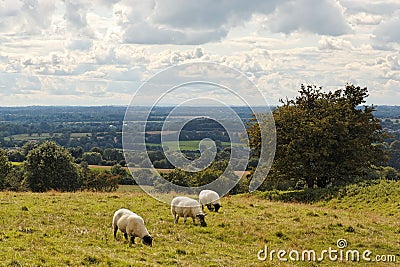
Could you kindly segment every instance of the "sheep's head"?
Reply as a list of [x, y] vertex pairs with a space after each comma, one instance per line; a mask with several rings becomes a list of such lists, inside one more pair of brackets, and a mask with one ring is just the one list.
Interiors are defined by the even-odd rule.
[[218, 211], [222, 206], [219, 204], [214, 204], [214, 208], [215, 212], [219, 212]]
[[143, 237], [143, 244], [147, 245], [151, 247], [152, 247], [152, 240], [153, 240], [151, 236], [149, 235], [147, 235]]
[[207, 225], [205, 221], [205, 218], [206, 214], [205, 214], [199, 213], [201, 214], [197, 214], [196, 217], [202, 227], [206, 227]]

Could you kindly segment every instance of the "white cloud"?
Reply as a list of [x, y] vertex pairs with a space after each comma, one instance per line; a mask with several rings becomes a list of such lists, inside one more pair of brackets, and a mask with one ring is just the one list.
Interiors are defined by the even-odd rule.
[[78, 50], [89, 51], [91, 48], [93, 44], [93, 40], [89, 39], [70, 39], [66, 45], [66, 48], [70, 50]]
[[125, 1], [119, 3], [114, 6], [114, 20], [120, 32], [114, 32], [121, 37], [122, 42], [140, 44], [180, 44], [195, 45], [219, 41], [227, 37], [230, 31], [235, 28], [241, 27], [256, 14], [269, 15], [268, 25], [273, 31], [287, 33], [298, 30], [302, 30], [329, 35], [340, 35], [350, 32], [351, 28], [344, 18], [342, 7], [336, 2], [332, 0], [317, 1], [313, 0], [289, 1], [255, 1], [245, 2], [237, 0], [233, 1], [214, 1], [210, 0], [198, 2], [194, 1], [173, 0], [157, 1], [149, 1], [129, 3]]
[[116, 81], [139, 81], [139, 83], [142, 79], [142, 74], [143, 70], [138, 68], [113, 66], [108, 66], [110, 67], [102, 67], [97, 70], [105, 74], [103, 78], [107, 80]]
[[374, 35], [374, 39], [373, 37], [374, 44], [376, 47], [387, 48], [392, 48], [394, 44], [398, 44], [400, 41], [400, 31], [397, 29], [400, 29], [400, 11], [397, 11], [394, 16], [388, 19], [382, 21], [378, 26], [373, 33]]
[[19, 0], [13, 1], [9, 0], [5, 0], [0, 2], [0, 17], [2, 18], [0, 21], [0, 30], [5, 33], [15, 34], [24, 33], [32, 34], [36, 33], [40, 33], [41, 30], [46, 29], [50, 26], [53, 13], [55, 9], [54, 1], [40, 0], [29, 0], [23, 1]]
[[385, 89], [390, 92], [395, 92], [397, 96], [400, 96], [400, 89], [399, 91], [400, 85], [400, 81], [398, 80], [393, 80], [391, 79], [387, 81], [384, 86]]
[[107, 82], [103, 80], [93, 79], [80, 79], [75, 78], [63, 79], [62, 77], [54, 76], [40, 76], [41, 90], [45, 93], [51, 95], [77, 96], [98, 97], [104, 96], [106, 93], [106, 88]]
[[194, 45], [201, 44], [209, 42], [218, 41], [227, 34], [227, 31], [222, 29], [220, 30], [203, 31], [183, 30], [168, 29], [160, 26], [155, 26], [145, 23], [136, 23], [125, 27], [123, 31], [123, 35], [122, 40], [124, 43], [145, 44], [179, 44]]
[[0, 16], [4, 18], [7, 17], [14, 17], [18, 15], [23, 5], [22, 1], [5, 0], [0, 2]]
[[[114, 20], [121, 31], [120, 37], [124, 43], [149, 44], [200, 44], [212, 41], [218, 41], [227, 35], [229, 27], [225, 26], [228, 22], [224, 19], [228, 10], [213, 10], [215, 4], [211, 5], [205, 5], [208, 3], [199, 3], [191, 1], [141, 1], [134, 4], [126, 2], [121, 2], [114, 6]], [[198, 23], [200, 19], [203, 22], [200, 28]], [[179, 8], [172, 9], [171, 6], [179, 6]], [[221, 12], [215, 16], [209, 14]], [[212, 3], [218, 3], [213, 0]], [[248, 15], [252, 15], [250, 11]]]
[[204, 29], [217, 29], [223, 27], [230, 27], [239, 25], [250, 19], [253, 13], [267, 14], [273, 11], [279, 1], [269, 1], [257, 0], [244, 2], [240, 0], [224, 1], [216, 1], [212, 0], [196, 1], [174, 0], [164, 0], [160, 1], [156, 1], [154, 12], [151, 17], [152, 21], [177, 28]]
[[360, 13], [364, 13], [376, 15], [383, 15], [388, 16], [400, 8], [400, 2], [397, 0], [369, 0], [367, 4], [365, 0], [340, 0], [341, 4], [346, 8], [347, 12], [351, 14]]
[[141, 65], [147, 65], [149, 56], [146, 49], [139, 47], [134, 47], [128, 44], [120, 45], [110, 44], [106, 43], [96, 42], [93, 46], [92, 50], [90, 54], [93, 59], [97, 64], [102, 65], [113, 64], [134, 66]]
[[41, 86], [38, 78], [34, 76], [23, 75], [18, 73], [0, 73], [0, 91], [3, 95], [22, 94], [31, 94], [39, 91]]
[[389, 55], [385, 57], [387, 58], [379, 58], [376, 60], [376, 64], [381, 65], [388, 70], [395, 71], [399, 71], [400, 69], [400, 56], [399, 54], [397, 55]]
[[361, 12], [353, 15], [350, 15], [348, 20], [352, 23], [350, 24], [359, 25], [377, 25], [382, 21], [383, 17], [382, 15], [370, 14], [371, 13]]
[[31, 0], [17, 1], [2, 0], [0, 4], [0, 93], [3, 105], [34, 104], [127, 104], [137, 88], [156, 73], [176, 64], [204, 61], [217, 62], [242, 71], [274, 101], [286, 97], [294, 97], [301, 83], [313, 83], [329, 88], [336, 88], [344, 85], [346, 81], [359, 82], [370, 89], [371, 98], [382, 102], [393, 101], [400, 79], [399, 30], [399, 1], [372, 0], [368, 5], [362, 0], [297, 0], [272, 1], [258, 0], [251, 1], [233, 0], [229, 1], [139, 0], [67, 0], [63, 1]]
[[87, 21], [86, 17], [87, 15], [87, 11], [90, 6], [90, 2], [86, 1], [85, 1], [64, 0], [65, 6], [65, 12], [64, 17], [70, 25], [77, 29], [83, 28], [87, 26]]
[[324, 50], [332, 50], [353, 49], [352, 43], [350, 41], [342, 39], [343, 38], [322, 36], [318, 43], [319, 45], [319, 49]]
[[279, 32], [290, 33], [296, 31], [307, 31], [324, 35], [331, 35], [336, 36], [345, 34], [351, 32], [351, 28], [344, 16], [344, 11], [339, 2], [332, 0], [298, 0], [296, 1], [289, 1], [279, 5], [273, 15], [268, 20], [269, 27], [275, 32]]
[[201, 47], [198, 47], [192, 50], [185, 50], [181, 51], [177, 50], [176, 51], [166, 50], [159, 53], [153, 54], [148, 58], [149, 63], [147, 67], [149, 70], [160, 70], [174, 65], [196, 61], [203, 60], [204, 53]]

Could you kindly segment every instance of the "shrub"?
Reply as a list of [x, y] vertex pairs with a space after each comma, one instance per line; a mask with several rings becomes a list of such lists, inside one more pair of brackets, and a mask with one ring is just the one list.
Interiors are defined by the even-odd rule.
[[84, 152], [82, 156], [83, 161], [85, 161], [90, 165], [100, 165], [102, 162], [102, 155], [98, 152]]
[[4, 182], [7, 176], [11, 171], [12, 167], [11, 163], [8, 159], [6, 152], [2, 149], [0, 149], [0, 190], [4, 189]]
[[22, 165], [18, 166], [13, 166], [11, 170], [6, 177], [4, 181], [4, 188], [5, 190], [14, 191], [27, 191], [28, 189], [23, 183], [23, 174], [24, 170]]
[[82, 183], [81, 190], [95, 191], [100, 192], [108, 192], [115, 191], [118, 189], [118, 185], [121, 177], [118, 175], [113, 175], [109, 172], [101, 172], [93, 170], [84, 170], [82, 179]]

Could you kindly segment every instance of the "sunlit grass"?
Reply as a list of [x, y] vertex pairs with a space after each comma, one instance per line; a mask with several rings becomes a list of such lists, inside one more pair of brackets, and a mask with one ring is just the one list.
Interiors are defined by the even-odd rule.
[[[342, 200], [340, 204], [333, 201], [311, 205], [268, 201], [253, 194], [236, 195], [223, 198], [220, 213], [208, 213], [206, 219], [208, 226], [204, 228], [193, 224], [190, 219], [185, 226], [182, 219], [177, 225], [174, 224], [169, 205], [158, 201], [147, 195], [136, 186], [125, 186], [113, 193], [92, 193], [88, 192], [68, 193], [51, 192], [47, 193], [28, 193], [0, 192], [0, 261], [2, 266], [79, 266], [83, 265], [106, 266], [291, 266], [278, 260], [261, 262], [257, 258], [257, 252], [267, 244], [270, 249], [300, 250], [309, 249], [320, 251], [329, 247], [336, 248], [336, 241], [340, 238], [347, 239], [349, 248], [362, 250], [369, 249], [375, 254], [396, 254], [399, 261], [400, 216], [398, 206], [385, 206], [385, 213], [377, 212], [381, 202], [376, 202], [375, 211], [361, 203], [354, 205], [358, 199], [358, 195]], [[145, 246], [137, 239], [137, 244], [130, 247], [119, 232], [119, 240], [114, 240], [111, 227], [113, 212], [122, 207], [129, 208], [143, 217], [149, 231], [154, 238], [154, 244], [152, 248]], [[313, 266], [332, 266], [332, 261], [326, 260]], [[296, 266], [312, 266], [310, 262], [290, 262]], [[359, 263], [349, 263], [345, 265], [364, 266]], [[387, 263], [378, 266], [396, 266]]]

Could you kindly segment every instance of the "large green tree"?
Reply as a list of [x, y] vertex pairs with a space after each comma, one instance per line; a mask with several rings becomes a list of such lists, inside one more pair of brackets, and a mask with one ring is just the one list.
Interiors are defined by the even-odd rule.
[[71, 191], [77, 190], [80, 186], [80, 175], [78, 166], [73, 162], [73, 158], [68, 151], [68, 150], [58, 145], [54, 142], [46, 142], [38, 147], [30, 151], [24, 164], [25, 176], [24, 182], [28, 188], [35, 192], [42, 192], [50, 190]]
[[[282, 105], [273, 112], [276, 127], [277, 139], [276, 152], [270, 175], [267, 180], [271, 182], [278, 181], [290, 182], [293, 184], [301, 182], [311, 188], [316, 186], [325, 187], [330, 184], [336, 184], [341, 183], [360, 175], [374, 164], [380, 165], [386, 158], [380, 144], [382, 140], [382, 130], [378, 120], [373, 116], [374, 106], [368, 106], [360, 107], [368, 95], [367, 89], [348, 84], [345, 88], [334, 91], [326, 92], [314, 86], [301, 86], [298, 96], [292, 100], [287, 99], [282, 101]], [[261, 141], [259, 128], [256, 123], [249, 127], [250, 144], [257, 156]]]

